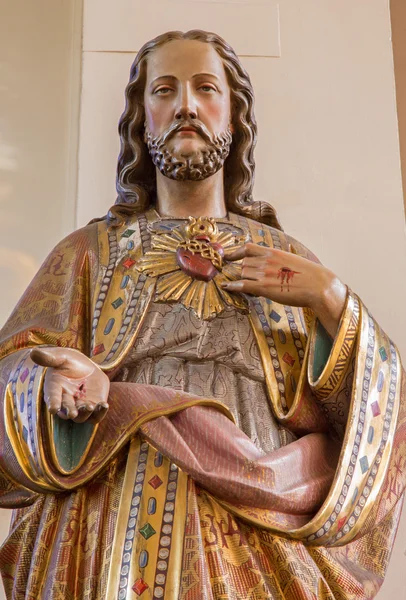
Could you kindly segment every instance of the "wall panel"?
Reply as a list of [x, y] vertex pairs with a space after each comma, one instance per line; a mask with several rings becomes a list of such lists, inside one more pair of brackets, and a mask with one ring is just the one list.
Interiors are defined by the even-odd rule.
[[[79, 105], [81, 68], [82, 7], [80, 0], [15, 0], [1, 3], [0, 36], [0, 227], [0, 273], [1, 283], [0, 306], [0, 324], [1, 326], [47, 254], [60, 239], [74, 229], [76, 203]], [[11, 511], [0, 510], [0, 541], [6, 537]], [[3, 588], [0, 582], [0, 600], [4, 600]]]

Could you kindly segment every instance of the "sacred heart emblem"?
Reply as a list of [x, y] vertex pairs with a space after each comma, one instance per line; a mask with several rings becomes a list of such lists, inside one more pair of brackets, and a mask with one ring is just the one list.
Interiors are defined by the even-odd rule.
[[196, 254], [186, 248], [179, 247], [176, 252], [176, 256], [177, 262], [182, 271], [194, 279], [204, 281], [211, 281], [219, 272], [210, 260], [202, 257], [201, 254]]
[[244, 236], [238, 236], [229, 232], [219, 232], [217, 224], [214, 219], [205, 217], [194, 218], [190, 216], [186, 225], [174, 228], [170, 233], [164, 232], [152, 236], [152, 250], [146, 252], [136, 265], [137, 270], [153, 277], [157, 277], [156, 300], [163, 302], [179, 302], [188, 308], [192, 308], [199, 318], [210, 319], [223, 311], [227, 305], [232, 305], [243, 311], [248, 312], [247, 301], [241, 294], [226, 292], [221, 283], [238, 279], [241, 274], [241, 264], [224, 261], [224, 248], [231, 251], [239, 247], [246, 241]]

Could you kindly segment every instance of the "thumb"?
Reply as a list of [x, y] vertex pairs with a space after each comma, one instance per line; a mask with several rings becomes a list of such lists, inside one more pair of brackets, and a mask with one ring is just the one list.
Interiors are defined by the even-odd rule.
[[37, 364], [44, 367], [61, 368], [66, 361], [66, 355], [64, 349], [56, 347], [39, 347], [31, 350], [30, 354], [30, 358]]

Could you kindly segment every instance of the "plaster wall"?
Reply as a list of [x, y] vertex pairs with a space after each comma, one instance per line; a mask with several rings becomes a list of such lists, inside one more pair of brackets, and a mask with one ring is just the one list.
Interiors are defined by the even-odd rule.
[[406, 208], [406, 195], [405, 191], [406, 183], [406, 3], [402, 0], [390, 0], [391, 21], [392, 29], [392, 37], [394, 60], [396, 87], [398, 118], [401, 155], [401, 160], [405, 205]]
[[[41, 0], [34, 5], [27, 0], [12, 3], [0, 0], [7, 8], [4, 34], [0, 36], [1, 56], [5, 56], [6, 94], [0, 98], [1, 121], [0, 164], [4, 178], [0, 184], [0, 218], [1, 236], [0, 269], [7, 300], [0, 312], [2, 322], [50, 247], [68, 231], [105, 212], [115, 199], [114, 182], [118, 149], [117, 122], [124, 106], [123, 93], [131, 63], [139, 46], [152, 36], [171, 28], [203, 27], [218, 31], [232, 42], [251, 76], [255, 88], [258, 126], [256, 198], [269, 201], [276, 207], [286, 230], [306, 244], [333, 270], [359, 294], [397, 344], [406, 361], [406, 283], [406, 246], [389, 9], [387, 0], [285, 0], [279, 4], [272, 0], [147, 0], [84, 0], [83, 56], [78, 193], [75, 205], [74, 141], [69, 138], [77, 123], [70, 94], [79, 77], [72, 64], [72, 39], [81, 34], [74, 25], [73, 2]], [[404, 514], [386, 582], [379, 596], [380, 600], [405, 597], [406, 581], [399, 576], [406, 564], [406, 518]], [[28, 88], [31, 102], [24, 100]]]
[[[0, 326], [2, 325], [51, 248], [63, 237], [75, 227], [77, 155], [81, 60], [82, 6], [80, 0], [0, 0], [0, 281]], [[11, 511], [0, 510], [0, 541], [4, 539], [7, 533]], [[4, 600], [3, 586], [0, 582], [0, 600]]]

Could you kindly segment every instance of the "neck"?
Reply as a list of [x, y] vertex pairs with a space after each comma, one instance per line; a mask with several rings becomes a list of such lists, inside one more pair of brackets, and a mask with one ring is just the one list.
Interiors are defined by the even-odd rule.
[[221, 218], [226, 216], [227, 212], [224, 196], [224, 174], [222, 168], [217, 174], [200, 181], [177, 181], [169, 179], [163, 175], [157, 169], [157, 207], [158, 211], [161, 216], [168, 216], [181, 218], [206, 216], [216, 218]]

